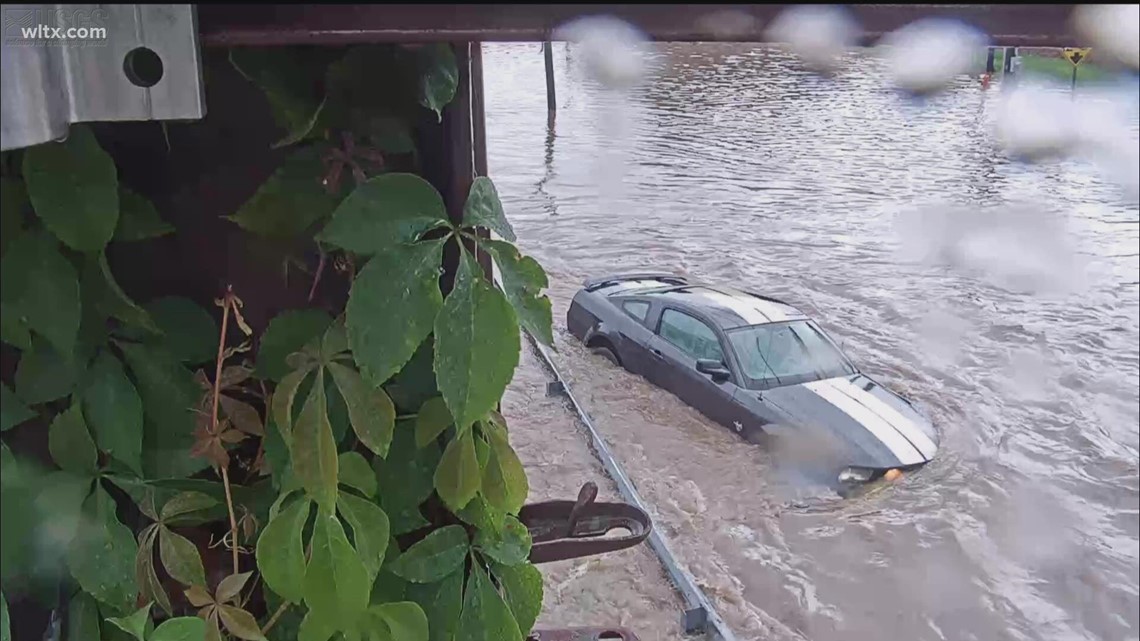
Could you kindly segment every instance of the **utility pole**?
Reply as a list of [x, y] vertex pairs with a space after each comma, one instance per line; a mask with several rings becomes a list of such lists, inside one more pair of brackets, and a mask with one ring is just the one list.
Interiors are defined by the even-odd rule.
[[554, 72], [551, 41], [545, 41], [543, 44], [543, 50], [545, 62], [546, 88], [547, 95], [548, 113], [552, 116], [556, 111], [556, 102]]

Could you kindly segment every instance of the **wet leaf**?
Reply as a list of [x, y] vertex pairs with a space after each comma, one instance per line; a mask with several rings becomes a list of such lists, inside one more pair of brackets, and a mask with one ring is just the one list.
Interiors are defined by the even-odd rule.
[[395, 418], [395, 408], [386, 393], [381, 388], [368, 385], [357, 371], [338, 363], [328, 363], [328, 368], [345, 402], [353, 429], [361, 443], [378, 456], [385, 457], [391, 441]]
[[229, 633], [238, 638], [250, 641], [264, 641], [264, 637], [261, 633], [256, 620], [249, 612], [237, 607], [222, 604], [219, 608], [219, 613], [222, 624]]
[[349, 486], [361, 491], [367, 497], [375, 497], [377, 490], [377, 480], [374, 472], [362, 455], [356, 452], [346, 452], [339, 455], [338, 462], [339, 482], [343, 485]]
[[496, 590], [486, 573], [479, 563], [474, 563], [471, 568], [465, 590], [463, 605], [455, 641], [482, 641], [486, 639], [497, 639], [503, 641], [521, 641], [522, 637], [519, 627], [510, 609]]
[[61, 469], [82, 476], [93, 476], [97, 470], [98, 455], [94, 442], [91, 437], [78, 404], [73, 404], [68, 410], [56, 416], [49, 428], [48, 443], [52, 458]]
[[134, 581], [134, 563], [138, 547], [131, 530], [119, 522], [114, 514], [114, 500], [99, 486], [84, 505], [84, 512], [90, 519], [90, 526], [84, 530], [84, 536], [77, 536], [72, 542], [67, 553], [68, 565], [73, 576], [81, 588], [102, 602], [123, 612], [134, 605], [137, 591]]
[[14, 309], [5, 304], [0, 307], [0, 340], [21, 350], [32, 349], [32, 340], [30, 331], [25, 323]]
[[480, 489], [480, 472], [472, 430], [467, 430], [449, 442], [445, 450], [434, 475], [434, 486], [441, 499], [453, 510], [459, 510], [469, 502]]
[[516, 241], [516, 236], [506, 217], [496, 189], [491, 179], [481, 175], [473, 181], [464, 208], [462, 223], [464, 227], [483, 227], [489, 229], [508, 241]]
[[378, 505], [345, 492], [340, 492], [338, 499], [338, 511], [352, 529], [355, 549], [368, 573], [369, 585], [373, 582], [382, 565], [389, 540], [389, 526], [388, 517]]
[[264, 433], [264, 429], [260, 415], [254, 407], [244, 402], [225, 395], [220, 395], [219, 401], [223, 413], [236, 429], [246, 434], [261, 437]]
[[283, 312], [273, 318], [261, 336], [257, 356], [257, 371], [260, 376], [275, 381], [281, 381], [291, 370], [285, 359], [291, 354], [299, 351], [308, 343], [325, 332], [333, 320], [324, 311], [317, 309], [303, 309]]
[[146, 626], [150, 621], [150, 610], [151, 606], [148, 604], [126, 617], [118, 618], [107, 618], [107, 621], [129, 634], [139, 641], [145, 641]]
[[480, 246], [491, 253], [500, 271], [504, 294], [514, 309], [522, 327], [535, 338], [549, 346], [553, 346], [551, 301], [540, 292], [548, 285], [547, 275], [539, 263], [530, 257], [521, 255], [515, 247], [509, 243], [488, 239], [480, 241]]
[[216, 360], [219, 332], [219, 328], [214, 318], [203, 308], [187, 298], [171, 296], [156, 299], [149, 302], [144, 306], [164, 335], [156, 341], [168, 348], [177, 360], [192, 365]]
[[461, 510], [455, 514], [465, 522], [472, 525], [481, 530], [485, 529], [496, 533], [503, 527], [506, 515], [505, 511], [496, 509], [489, 504], [482, 494], [478, 494]]
[[438, 395], [433, 367], [434, 355], [433, 340], [430, 336], [418, 346], [412, 357], [384, 387], [396, 406], [399, 414], [414, 413], [430, 398]]
[[290, 450], [293, 458], [294, 472], [307, 491], [323, 509], [330, 511], [335, 507], [338, 478], [338, 468], [337, 449], [327, 411], [325, 388], [320, 379], [322, 374], [318, 368], [317, 379], [298, 417], [292, 436]]
[[464, 572], [460, 569], [437, 582], [425, 584], [409, 584], [406, 596], [420, 605], [430, 622], [430, 641], [450, 641], [456, 631], [463, 602], [463, 594]]
[[338, 626], [355, 620], [367, 607], [371, 582], [365, 567], [347, 539], [342, 526], [334, 515], [327, 513], [319, 513], [315, 523], [311, 542], [312, 554], [305, 574], [304, 587], [305, 603], [315, 615], [327, 621], [334, 621]]
[[373, 254], [416, 241], [428, 230], [448, 224], [447, 213], [441, 196], [430, 183], [416, 175], [408, 173], [386, 173], [372, 178], [359, 186], [337, 207], [330, 221], [316, 238], [321, 241], [358, 254]]
[[204, 641], [206, 633], [206, 621], [196, 617], [177, 617], [165, 621], [156, 628], [148, 641]]
[[304, 596], [305, 574], [305, 558], [302, 543], [302, 532], [311, 510], [311, 502], [307, 499], [302, 499], [284, 510], [268, 523], [257, 542], [256, 551], [257, 564], [265, 583], [284, 599], [293, 603], [300, 603]]
[[423, 403], [418, 412], [416, 420], [416, 433], [415, 437], [417, 446], [422, 447], [434, 441], [445, 429], [453, 423], [452, 418], [442, 397], [434, 397]]
[[497, 579], [507, 603], [513, 613], [521, 633], [525, 637], [531, 630], [541, 610], [543, 598], [543, 582], [541, 572], [531, 563], [521, 563], [511, 566], [492, 564], [492, 572]]
[[91, 596], [82, 591], [78, 591], [69, 601], [67, 615], [67, 625], [64, 638], [68, 640], [95, 639], [100, 639], [100, 620], [97, 603]]
[[507, 516], [503, 527], [497, 531], [491, 530], [479, 530], [476, 534], [474, 543], [475, 547], [492, 559], [504, 565], [515, 565], [524, 561], [528, 558], [532, 544], [530, 535], [526, 527], [513, 516]]
[[174, 232], [174, 227], [162, 219], [152, 202], [140, 195], [120, 185], [119, 192], [120, 213], [114, 233], [113, 240], [120, 242], [129, 242], [145, 240], [164, 236]]
[[168, 573], [174, 579], [185, 585], [207, 585], [202, 560], [198, 550], [192, 542], [162, 525], [159, 529], [159, 551], [161, 560]]
[[134, 578], [142, 596], [146, 600], [156, 602], [166, 613], [172, 613], [171, 600], [157, 576], [154, 565], [154, 550], [160, 524], [150, 524], [139, 533], [138, 540], [138, 546], [134, 562]]
[[275, 424], [279, 429], [286, 443], [290, 445], [293, 425], [292, 411], [295, 403], [297, 392], [301, 384], [312, 371], [315, 366], [308, 366], [289, 373], [281, 381], [273, 395], [272, 408]]
[[139, 328], [155, 334], [159, 331], [149, 313], [132, 300], [121, 288], [115, 278], [103, 253], [87, 255], [84, 265], [81, 285], [85, 304], [90, 300], [104, 317], [112, 317], [127, 325]]
[[481, 269], [473, 256], [464, 251], [454, 288], [447, 298], [435, 322], [435, 369], [440, 390], [459, 429], [464, 430], [477, 419], [494, 409], [511, 379], [519, 357], [519, 331], [514, 313], [505, 297], [482, 276]]
[[458, 82], [458, 67], [451, 45], [445, 42], [422, 46], [417, 52], [420, 71], [420, 104], [435, 112], [440, 119], [444, 107], [454, 98]]
[[529, 485], [524, 468], [517, 455], [509, 444], [505, 430], [490, 423], [484, 423], [485, 431], [489, 438], [491, 453], [487, 464], [482, 473], [482, 491], [488, 502], [497, 509], [513, 514], [517, 513], [525, 502], [529, 491]]
[[119, 360], [109, 351], [103, 350], [89, 368], [87, 379], [91, 382], [82, 391], [82, 406], [99, 449], [121, 462], [138, 475], [142, 474], [143, 414], [142, 402], [133, 384], [127, 376]]
[[67, 396], [75, 389], [77, 375], [74, 364], [41, 339], [33, 340], [34, 349], [23, 352], [17, 367], [14, 383], [17, 396], [27, 403], [33, 405], [52, 401]]
[[401, 641], [429, 641], [429, 627], [428, 620], [424, 612], [418, 604], [406, 601], [374, 605], [369, 608], [369, 613], [383, 622], [387, 627], [390, 639]]
[[25, 214], [30, 208], [26, 190], [22, 181], [16, 177], [2, 176], [0, 180], [0, 255], [4, 254], [8, 247], [20, 234], [24, 228]]
[[204, 468], [207, 464], [204, 460], [192, 458], [190, 453], [197, 416], [193, 409], [199, 401], [201, 390], [194, 381], [192, 373], [179, 363], [170, 352], [158, 346], [118, 343], [126, 362], [134, 376], [144, 409], [143, 468], [147, 478], [183, 478]]
[[75, 270], [60, 252], [57, 241], [46, 233], [29, 234], [22, 235], [20, 242], [12, 245], [0, 261], [0, 298], [6, 314], [5, 325], [15, 319], [45, 338], [61, 354], [71, 354], [75, 347], [81, 319], [81, 301], [78, 277]]
[[0, 384], [0, 431], [5, 431], [22, 423], [36, 416], [8, 387], [6, 384]]
[[220, 503], [215, 498], [203, 493], [194, 491], [184, 491], [175, 495], [164, 504], [161, 511], [161, 522], [168, 524], [178, 524], [190, 520], [192, 515], [218, 507]]
[[300, 236], [317, 223], [331, 214], [337, 207], [339, 196], [328, 192], [321, 183], [320, 176], [324, 174], [320, 147], [311, 146], [292, 151], [272, 175], [262, 184], [251, 198], [229, 219], [247, 231], [267, 238], [290, 239]]
[[467, 535], [462, 526], [450, 525], [433, 531], [424, 538], [410, 547], [392, 564], [391, 571], [395, 574], [415, 583], [432, 583], [446, 577], [462, 565], [469, 548]]
[[244, 572], [242, 573], [232, 574], [224, 578], [219, 584], [215, 593], [215, 603], [222, 604], [232, 602], [237, 602], [241, 592], [244, 588], [253, 572]]
[[[443, 303], [438, 284], [443, 241], [424, 241], [411, 246], [395, 247], [372, 258], [353, 282], [346, 310], [346, 322], [354, 359], [364, 375], [374, 384], [383, 383], [404, 365], [431, 331], [433, 322]], [[393, 314], [392, 310], [400, 310], [400, 314]]]
[[48, 229], [70, 247], [81, 252], [101, 251], [114, 234], [120, 211], [117, 171], [112, 159], [100, 146], [91, 130], [86, 125], [73, 125], [64, 143], [47, 143], [30, 147], [24, 152], [23, 173], [28, 194], [36, 213]]

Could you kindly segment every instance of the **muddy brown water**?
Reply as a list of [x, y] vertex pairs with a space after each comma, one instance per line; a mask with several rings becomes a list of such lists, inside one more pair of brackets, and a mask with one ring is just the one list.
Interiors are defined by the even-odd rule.
[[[559, 109], [553, 130], [547, 128], [542, 57], [538, 44], [485, 46], [489, 165], [523, 249], [539, 259], [550, 273], [558, 362], [651, 508], [656, 525], [741, 639], [1059, 640], [1140, 638], [1140, 400], [1140, 210], [1092, 165], [1079, 160], [1028, 167], [1005, 159], [987, 130], [1002, 90], [964, 77], [946, 95], [919, 105], [890, 91], [879, 63], [864, 54], [850, 55], [834, 79], [810, 76], [785, 54], [760, 45], [655, 44], [645, 84], [626, 94], [605, 91], [585, 77], [572, 49], [555, 45]], [[941, 433], [941, 454], [926, 468], [865, 496], [845, 501], [797, 481], [787, 462], [804, 452], [771, 451], [744, 443], [671, 395], [585, 351], [565, 331], [566, 306], [585, 277], [636, 269], [675, 271], [783, 297], [818, 319], [864, 371], [915, 401], [931, 416]], [[546, 625], [617, 623], [636, 629], [647, 640], [678, 638], [679, 601], [647, 548], [597, 558], [546, 565]], [[566, 403], [543, 395], [548, 374], [528, 352], [503, 403], [521, 453], [532, 474], [532, 500], [573, 497], [583, 481], [605, 479]], [[936, 249], [940, 264], [913, 259], [914, 248]], [[1137, 138], [1136, 102], [1130, 103], [1127, 136]]]

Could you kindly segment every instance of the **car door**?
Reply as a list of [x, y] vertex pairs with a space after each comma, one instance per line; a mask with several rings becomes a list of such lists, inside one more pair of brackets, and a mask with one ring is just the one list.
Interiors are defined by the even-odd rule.
[[646, 323], [651, 306], [648, 301], [633, 299], [625, 299], [617, 303], [622, 312], [626, 317], [623, 322], [614, 324], [618, 327], [620, 343], [620, 355], [623, 365], [632, 372], [645, 376], [652, 370], [653, 362], [648, 349], [654, 335]]
[[714, 381], [710, 375], [696, 371], [697, 359], [717, 360], [727, 364], [723, 343], [711, 326], [697, 317], [677, 309], [667, 307], [662, 311], [657, 327], [656, 335], [649, 346], [650, 356], [661, 364], [653, 376], [661, 382], [654, 381], [709, 417], [727, 426], [731, 426], [736, 410], [733, 395], [737, 386], [732, 375], [725, 381]]

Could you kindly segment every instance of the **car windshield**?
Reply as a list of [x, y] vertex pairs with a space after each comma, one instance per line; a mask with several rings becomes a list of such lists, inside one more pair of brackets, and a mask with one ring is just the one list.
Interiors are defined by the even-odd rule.
[[812, 321], [799, 320], [752, 326], [727, 331], [727, 335], [740, 362], [748, 387], [752, 389], [765, 389], [854, 374], [856, 370], [820, 329]]

